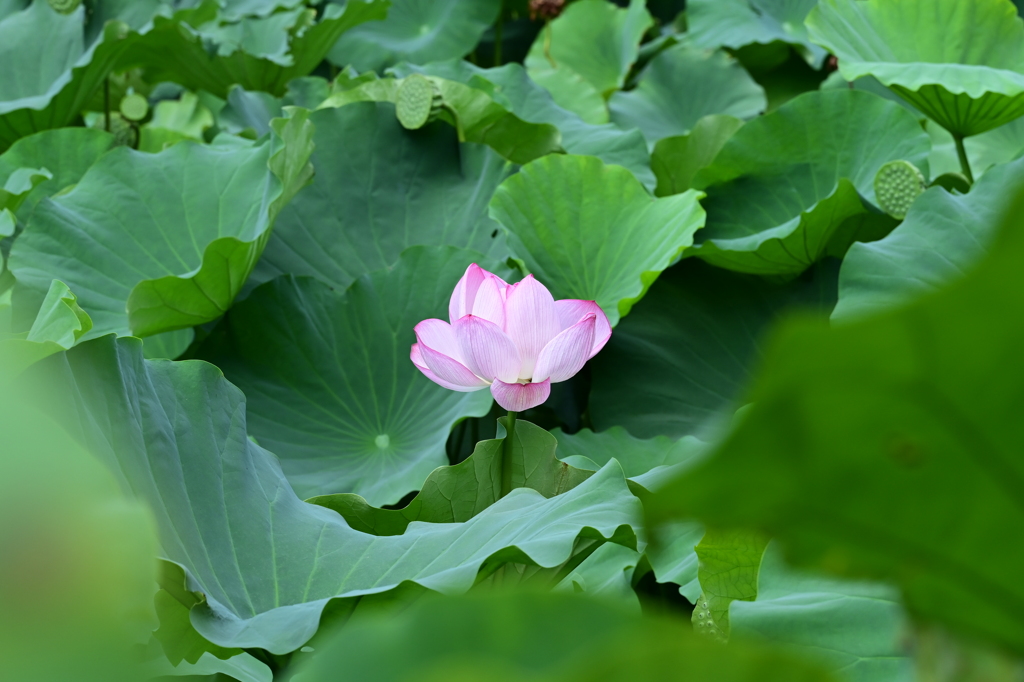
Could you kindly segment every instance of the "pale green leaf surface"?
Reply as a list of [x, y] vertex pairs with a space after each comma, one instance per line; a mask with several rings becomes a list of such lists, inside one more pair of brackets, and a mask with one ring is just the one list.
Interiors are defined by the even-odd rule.
[[491, 215], [507, 229], [510, 250], [525, 262], [529, 270], [552, 291], [555, 298], [594, 300], [601, 306], [613, 326], [641, 299], [652, 282], [693, 242], [695, 232], [704, 224], [704, 212], [697, 200], [701, 195], [693, 190], [676, 196], [655, 199], [625, 168], [606, 165], [592, 156], [551, 155], [530, 163], [499, 187], [491, 202]]
[[750, 396], [753, 405], [714, 456], [665, 488], [645, 507], [653, 519], [698, 517], [717, 526], [761, 527], [780, 540], [795, 565], [821, 568], [840, 575], [878, 577], [899, 585], [910, 613], [995, 642], [1018, 654], [1024, 650], [1024, 597], [1018, 571], [1024, 560], [1024, 545], [1006, 540], [1024, 535], [1024, 464], [1021, 459], [1021, 347], [1024, 342], [1024, 313], [1022, 203], [1019, 198], [1009, 210], [991, 252], [961, 280], [898, 309], [832, 328], [819, 322], [795, 321], [778, 331]]
[[53, 279], [28, 333], [15, 333], [12, 324], [10, 292], [0, 297], [0, 374], [0, 378], [18, 374], [26, 368], [48, 356], [70, 348], [92, 327], [92, 319], [78, 306], [76, 297], [65, 284]]
[[560, 591], [585, 594], [591, 597], [597, 597], [620, 602], [639, 613], [640, 603], [637, 595], [632, 586], [633, 573], [641, 557], [640, 553], [629, 547], [614, 543], [604, 543], [574, 569], [559, 583], [554, 587], [554, 591]]
[[209, 653], [205, 653], [196, 663], [183, 662], [174, 667], [165, 661], [156, 661], [147, 667], [147, 673], [154, 677], [203, 676], [218, 675], [217, 680], [226, 676], [239, 682], [273, 682], [273, 673], [269, 667], [249, 654], [243, 653], [223, 661]]
[[696, 237], [697, 245], [688, 252], [721, 267], [759, 274], [793, 276], [826, 255], [841, 256], [854, 240], [883, 237], [896, 223], [873, 207], [875, 174], [885, 162], [902, 159], [913, 163], [927, 175], [928, 136], [909, 112], [892, 102], [859, 91], [829, 90], [806, 93], [767, 115], [747, 123], [727, 141], [710, 166], [698, 172], [694, 184], [708, 194], [702, 202], [708, 214], [707, 225]]
[[735, 601], [752, 601], [758, 597], [758, 581], [762, 560], [769, 538], [758, 532], [709, 528], [695, 549], [698, 560], [698, 578], [701, 589], [692, 617], [695, 631], [700, 635], [724, 642], [728, 640], [731, 632], [729, 614], [730, 605]]
[[251, 284], [263, 282], [283, 273], [312, 276], [341, 290], [363, 275], [393, 265], [406, 248], [419, 245], [464, 247], [498, 260], [508, 256], [499, 225], [487, 216], [487, 203], [494, 191], [511, 170], [507, 162], [485, 146], [458, 143], [454, 130], [445, 123], [436, 123], [418, 131], [406, 131], [398, 124], [391, 104], [356, 103], [339, 108], [318, 110], [309, 117], [315, 129], [313, 140], [316, 148], [310, 160], [317, 170], [313, 183], [302, 190], [280, 215], [265, 252], [254, 273]]
[[559, 105], [578, 114], [589, 124], [608, 123], [608, 112], [604, 103], [612, 93], [624, 85], [626, 76], [638, 56], [641, 38], [653, 22], [642, 0], [631, 0], [627, 8], [620, 8], [603, 0], [579, 0], [570, 5], [537, 36], [524, 62], [527, 71], [533, 80], [549, 91]]
[[200, 355], [218, 365], [248, 396], [251, 433], [280, 458], [285, 472], [300, 497], [338, 493], [356, 493], [375, 506], [397, 503], [409, 491], [417, 490], [432, 470], [446, 463], [445, 444], [451, 425], [467, 416], [484, 416], [493, 402], [489, 390], [467, 393], [450, 391], [431, 382], [408, 360], [416, 323], [428, 318], [445, 318], [452, 289], [473, 261], [499, 270], [475, 252], [449, 247], [419, 247], [407, 250], [394, 266], [361, 277], [346, 290], [337, 290], [311, 278], [280, 277], [260, 287], [228, 314], [220, 328], [207, 342]]
[[299, 501], [286, 481], [275, 457], [246, 438], [245, 397], [211, 364], [196, 362], [143, 361], [140, 341], [109, 336], [81, 345], [57, 359], [49, 368], [69, 384], [69, 425], [118, 475], [123, 484], [152, 507], [161, 535], [164, 557], [186, 570], [188, 590], [203, 592], [206, 601], [191, 608], [192, 625], [208, 640], [225, 647], [259, 647], [278, 654], [297, 650], [316, 632], [323, 608], [333, 599], [385, 592], [410, 581], [432, 590], [455, 594], [471, 588], [482, 566], [492, 569], [509, 561], [553, 568], [569, 559], [580, 536], [600, 541], [626, 526], [624, 539], [635, 538], [628, 528], [639, 521], [640, 502], [628, 492], [621, 470], [613, 463], [565, 494], [548, 499], [531, 490], [518, 489], [462, 525], [415, 523], [401, 536], [374, 537], [352, 529], [335, 512]]
[[500, 0], [392, 0], [387, 16], [384, 20], [366, 24], [351, 31], [340, 39], [328, 55], [332, 63], [341, 67], [352, 65], [359, 71], [373, 70], [380, 72], [385, 68], [404, 61], [423, 63], [463, 57], [471, 52], [488, 26], [494, 23], [502, 6]]
[[705, 528], [700, 523], [681, 521], [664, 523], [657, 527], [649, 529], [652, 539], [644, 550], [645, 556], [650, 563], [658, 582], [678, 584], [680, 594], [695, 605], [701, 592], [698, 576], [699, 562], [695, 548], [705, 534]]
[[1011, 0], [910, 0], [898, 3], [885, 0], [823, 0], [806, 19], [811, 39], [839, 57], [839, 70], [848, 81], [872, 75], [952, 133], [961, 136], [976, 135], [1009, 122], [1024, 114], [1024, 27]]
[[714, 159], [725, 144], [744, 123], [738, 119], [723, 115], [711, 115], [700, 119], [688, 134], [661, 139], [655, 144], [651, 157], [651, 167], [657, 179], [655, 193], [658, 197], [678, 194], [692, 188], [693, 181], [698, 172], [712, 163]]
[[960, 278], [988, 253], [1000, 217], [1018, 188], [1024, 185], [1024, 159], [992, 169], [973, 186], [967, 195], [954, 195], [939, 187], [931, 188], [915, 202], [901, 225], [885, 238], [876, 242], [853, 245], [840, 269], [839, 298], [832, 316], [833, 320], [847, 320], [896, 306]]
[[531, 80], [521, 65], [512, 63], [496, 68], [482, 69], [462, 60], [454, 60], [421, 66], [404, 63], [388, 70], [400, 78], [416, 72], [460, 82], [486, 92], [524, 121], [554, 125], [561, 133], [561, 144], [569, 154], [596, 156], [606, 163], [626, 167], [648, 188], [654, 187], [655, 180], [650, 168], [651, 158], [642, 134], [635, 130], [624, 131], [611, 124], [594, 125], [583, 120], [579, 115], [558, 105], [547, 91]]
[[793, 45], [808, 63], [816, 68], [820, 67], [826, 56], [826, 51], [810, 41], [804, 22], [809, 12], [816, 6], [818, 0], [689, 0], [687, 7], [688, 34], [695, 45], [708, 48], [719, 48], [723, 47], [735, 49], [754, 44], [764, 45], [779, 41]]
[[667, 49], [656, 56], [644, 69], [635, 88], [614, 93], [608, 101], [612, 122], [624, 129], [639, 128], [651, 146], [662, 139], [689, 133], [704, 116], [725, 115], [747, 120], [764, 111], [767, 105], [764, 91], [737, 62], [720, 51], [710, 52], [696, 48], [684, 42]]
[[[337, 494], [312, 497], [306, 501], [335, 511], [343, 516], [352, 528], [375, 535], [399, 535], [405, 532], [410, 522], [451, 523], [468, 521], [501, 498], [503, 451], [505, 437], [504, 418], [499, 423], [498, 438], [479, 442], [470, 457], [456, 465], [438, 467], [427, 476], [418, 494], [402, 509], [382, 509], [370, 506], [362, 496], [351, 494]], [[529, 422], [518, 419], [514, 436], [511, 470], [511, 488], [529, 488], [547, 497], [553, 497], [577, 486], [599, 468], [581, 470], [559, 461], [556, 455], [557, 440], [551, 434]]]
[[752, 364], [761, 357], [761, 338], [765, 329], [785, 306], [817, 296], [822, 300], [815, 305], [829, 312], [834, 301], [829, 272], [823, 272], [809, 284], [772, 285], [750, 276], [727, 272], [696, 261], [685, 261], [667, 270], [629, 316], [615, 329], [607, 346], [591, 361], [592, 385], [589, 407], [594, 428], [603, 431], [617, 425], [639, 438], [705, 436], [724, 412], [731, 410], [749, 378]]
[[8, 265], [24, 289], [40, 292], [55, 275], [67, 282], [95, 323], [87, 339], [109, 333], [146, 335], [193, 326], [219, 317], [230, 306], [263, 249], [278, 211], [309, 178], [310, 128], [305, 110], [296, 110], [292, 118], [275, 120], [275, 136], [258, 146], [233, 144], [208, 146], [185, 142], [153, 155], [120, 147], [96, 162], [72, 191], [39, 204], [30, 224], [13, 246]]

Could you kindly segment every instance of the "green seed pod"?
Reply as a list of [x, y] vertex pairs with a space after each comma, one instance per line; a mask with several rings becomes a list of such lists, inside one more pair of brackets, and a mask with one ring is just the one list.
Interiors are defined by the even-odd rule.
[[396, 114], [399, 121], [404, 128], [412, 130], [419, 129], [437, 117], [443, 105], [443, 98], [437, 86], [429, 79], [421, 75], [413, 74], [405, 78], [398, 90], [396, 101]]
[[878, 204], [883, 211], [898, 219], [903, 219], [916, 199], [927, 187], [924, 176], [916, 166], [906, 160], [898, 160], [886, 163], [878, 171], [874, 180], [874, 186]]
[[81, 0], [48, 0], [50, 7], [60, 14], [72, 14], [81, 4]]
[[149, 105], [147, 99], [141, 95], [136, 93], [129, 95], [122, 99], [119, 108], [122, 115], [127, 119], [131, 121], [140, 121], [145, 118], [149, 110]]

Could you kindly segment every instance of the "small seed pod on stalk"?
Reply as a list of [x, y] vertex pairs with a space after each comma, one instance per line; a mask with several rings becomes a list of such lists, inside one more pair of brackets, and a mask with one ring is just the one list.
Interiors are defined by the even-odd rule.
[[442, 94], [435, 84], [428, 78], [416, 73], [405, 78], [398, 90], [396, 101], [396, 114], [399, 121], [404, 128], [411, 130], [418, 129], [437, 118], [444, 104]]

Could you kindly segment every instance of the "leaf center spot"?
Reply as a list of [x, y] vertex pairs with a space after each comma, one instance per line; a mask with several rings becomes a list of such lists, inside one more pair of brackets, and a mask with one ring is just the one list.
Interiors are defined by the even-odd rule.
[[380, 449], [385, 449], [389, 447], [390, 441], [389, 436], [385, 434], [381, 434], [376, 437], [374, 441], [375, 445]]

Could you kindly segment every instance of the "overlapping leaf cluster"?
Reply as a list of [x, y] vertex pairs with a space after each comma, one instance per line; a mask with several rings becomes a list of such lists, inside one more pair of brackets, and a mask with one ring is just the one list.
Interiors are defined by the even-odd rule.
[[[1024, 250], [1017, 198], [1024, 183], [1024, 26], [1010, 0], [346, 0], [0, 0], [0, 417], [11, 454], [0, 457], [0, 557], [0, 598], [0, 656], [19, 679], [409, 680], [413, 679], [688, 680], [1014, 680], [1024, 648], [1024, 435], [1020, 434]], [[450, 290], [471, 262], [514, 281], [532, 272], [556, 297], [596, 300], [615, 328], [608, 346], [544, 405], [522, 414], [510, 443], [489, 393], [452, 393], [428, 381], [407, 358], [416, 322], [446, 315]]]

